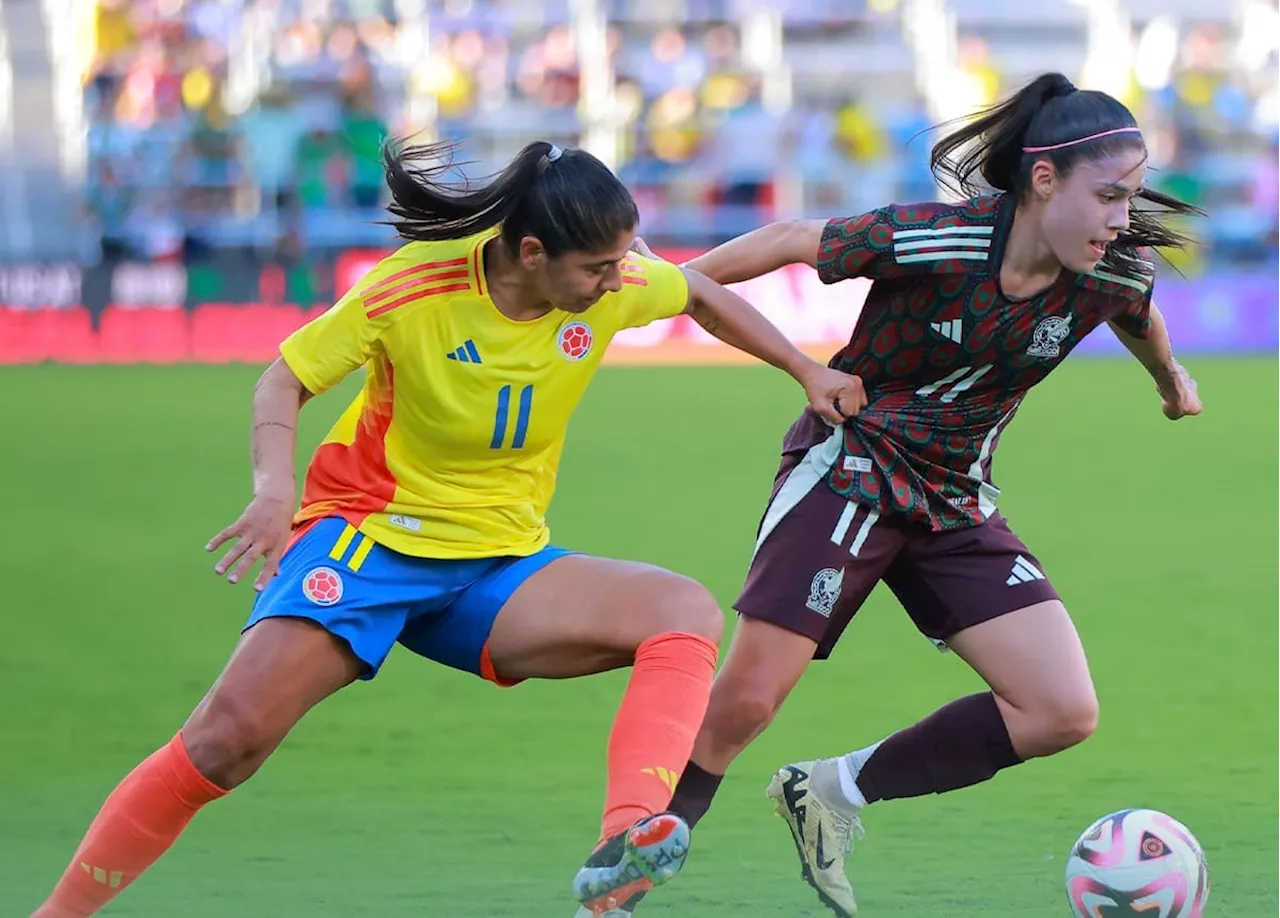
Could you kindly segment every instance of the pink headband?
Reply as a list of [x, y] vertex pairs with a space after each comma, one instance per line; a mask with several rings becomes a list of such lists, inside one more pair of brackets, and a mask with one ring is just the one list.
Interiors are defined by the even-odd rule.
[[1124, 127], [1105, 131], [1077, 139], [1053, 145], [1021, 148], [1023, 153], [1038, 153], [1051, 151], [1121, 133], [1140, 133], [1140, 127]]

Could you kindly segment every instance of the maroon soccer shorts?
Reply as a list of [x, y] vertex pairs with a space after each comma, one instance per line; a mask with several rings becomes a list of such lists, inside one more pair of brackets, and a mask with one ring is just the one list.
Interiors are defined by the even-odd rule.
[[816, 641], [815, 659], [825, 659], [880, 579], [891, 588], [921, 633], [945, 650], [945, 639], [969, 627], [1036, 603], [1060, 598], [1038, 562], [998, 513], [979, 526], [936, 532], [882, 517], [876, 509], [856, 504], [833, 492], [823, 479], [831, 458], [817, 455], [819, 449], [784, 455], [758, 535], [756, 549], [744, 587], [734, 607], [741, 615], [767, 621]]

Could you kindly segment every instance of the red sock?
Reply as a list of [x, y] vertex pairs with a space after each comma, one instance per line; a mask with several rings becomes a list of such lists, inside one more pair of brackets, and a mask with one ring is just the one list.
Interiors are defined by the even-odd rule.
[[651, 637], [637, 648], [633, 671], [611, 733], [608, 746], [608, 780], [602, 826], [602, 841], [622, 832], [638, 820], [665, 810], [689, 756], [707, 707], [718, 650], [717, 645], [703, 636], [673, 632]]
[[180, 733], [136, 767], [107, 798], [49, 899], [31, 918], [84, 918], [97, 912], [136, 879], [170, 847], [202, 806], [228, 793], [202, 776], [190, 759]]

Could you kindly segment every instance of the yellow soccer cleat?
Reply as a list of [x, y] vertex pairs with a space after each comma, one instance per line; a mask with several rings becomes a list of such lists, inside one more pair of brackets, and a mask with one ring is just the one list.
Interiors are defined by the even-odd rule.
[[[773, 777], [765, 793], [776, 803], [776, 812], [786, 820], [801, 860], [803, 879], [816, 890], [822, 902], [843, 918], [854, 918], [857, 913], [856, 898], [845, 871], [845, 859], [852, 850], [854, 838], [864, 835], [856, 808], [844, 800], [829, 800], [817, 792], [811, 779], [815, 769], [832, 769], [832, 781], [837, 782], [835, 759], [791, 764], [782, 767]], [[826, 786], [838, 787], [838, 783], [822, 782]]]

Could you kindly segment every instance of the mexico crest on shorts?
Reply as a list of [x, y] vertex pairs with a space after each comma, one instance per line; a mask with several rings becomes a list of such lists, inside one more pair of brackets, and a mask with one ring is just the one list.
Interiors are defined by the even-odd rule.
[[591, 349], [593, 341], [593, 334], [589, 325], [581, 321], [573, 321], [560, 328], [557, 341], [559, 351], [562, 357], [571, 362], [577, 362], [587, 356]]
[[1043, 319], [1036, 325], [1032, 337], [1032, 342], [1027, 349], [1026, 353], [1031, 356], [1045, 358], [1054, 358], [1060, 355], [1061, 345], [1070, 333], [1071, 317], [1050, 316]]
[[843, 579], [843, 570], [828, 568], [818, 572], [812, 580], [806, 607], [825, 617], [830, 617], [841, 590]]
[[320, 606], [329, 606], [338, 602], [342, 597], [344, 588], [342, 578], [334, 569], [327, 567], [316, 567], [309, 571], [303, 578], [302, 587], [303, 592], [307, 599]]

